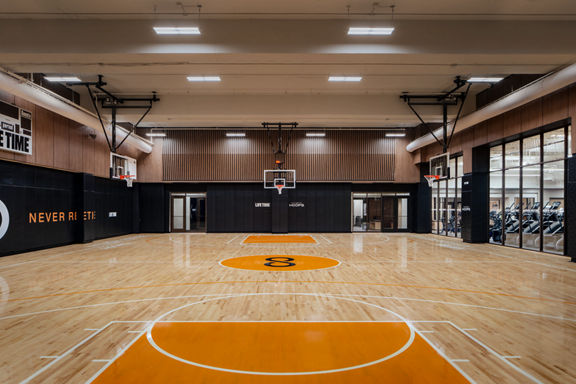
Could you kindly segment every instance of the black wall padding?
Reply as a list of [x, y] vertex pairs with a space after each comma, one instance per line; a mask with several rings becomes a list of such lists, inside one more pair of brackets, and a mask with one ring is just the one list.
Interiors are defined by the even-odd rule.
[[[77, 174], [10, 162], [0, 161], [0, 200], [7, 208], [9, 215], [9, 224], [7, 232], [0, 239], [0, 256], [80, 242], [88, 242], [96, 239], [133, 233], [133, 190], [126, 187], [125, 183], [96, 177], [86, 174]], [[109, 212], [116, 212], [116, 217], [110, 217]], [[88, 212], [84, 221], [84, 211]]]
[[[271, 223], [272, 211], [271, 204], [272, 194], [272, 190], [265, 190], [260, 182], [259, 184], [211, 184], [207, 186], [207, 232], [271, 232], [272, 228], [272, 221]], [[257, 208], [256, 203], [260, 204]]]
[[576, 230], [576, 157], [571, 157], [567, 159], [567, 177], [565, 203], [565, 248], [566, 246], [565, 254], [571, 257], [571, 262], [576, 262], [576, 237], [574, 233]]
[[[289, 232], [351, 232], [351, 184], [343, 183], [326, 184], [308, 183], [299, 183], [297, 188], [289, 191], [288, 224]], [[303, 207], [297, 203], [304, 203]]]
[[462, 182], [462, 237], [464, 242], [475, 243], [489, 242], [488, 228], [489, 182], [489, 175], [488, 171], [489, 157], [489, 148], [485, 146], [473, 149], [472, 163], [473, 169], [472, 173], [463, 175]]
[[280, 197], [276, 190], [264, 190], [261, 182], [257, 184], [211, 184], [207, 186], [207, 232], [258, 232], [262, 233], [333, 232], [349, 232], [351, 223], [351, 185], [344, 183], [299, 183], [296, 189], [284, 190]]
[[169, 231], [168, 217], [169, 213], [168, 199], [164, 184], [158, 183], [151, 183], [149, 184], [138, 184], [139, 213], [140, 221], [140, 232], [145, 233], [160, 233]]
[[416, 209], [412, 209], [414, 221], [413, 231], [417, 233], [430, 233], [432, 230], [431, 222], [432, 218], [431, 213], [432, 209], [431, 205], [432, 193], [432, 189], [428, 184], [423, 175], [429, 175], [429, 163], [422, 163], [420, 166], [420, 182], [416, 187], [416, 196], [414, 205]]

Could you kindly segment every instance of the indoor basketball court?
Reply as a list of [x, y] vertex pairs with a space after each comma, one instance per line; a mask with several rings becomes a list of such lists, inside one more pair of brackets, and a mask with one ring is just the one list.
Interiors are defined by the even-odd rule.
[[576, 4], [563, 0], [442, 1], [404, 0], [381, 2], [221, 0], [205, 2], [21, 1], [0, 5], [0, 220], [0, 383], [171, 383], [392, 383], [397, 384], [576, 383], [576, 266], [576, 222], [573, 120], [576, 116]]

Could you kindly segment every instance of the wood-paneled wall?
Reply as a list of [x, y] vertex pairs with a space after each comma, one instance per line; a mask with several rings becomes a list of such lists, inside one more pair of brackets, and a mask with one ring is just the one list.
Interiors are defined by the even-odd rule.
[[[13, 161], [73, 172], [85, 172], [101, 177], [109, 177], [110, 154], [103, 131], [89, 128], [29, 102], [4, 92], [0, 92], [0, 100], [17, 106], [31, 112], [33, 116], [33, 151], [32, 155], [22, 155], [0, 150], [0, 159]], [[125, 146], [118, 153], [128, 156], [137, 158], [139, 163], [151, 156]], [[139, 178], [147, 176], [148, 168], [154, 172], [154, 167], [139, 167]]]
[[[493, 142], [541, 127], [571, 117], [573, 126], [576, 121], [576, 84], [534, 101], [526, 105], [486, 121], [455, 135], [449, 153], [463, 152], [464, 158], [464, 173], [472, 172], [472, 148]], [[426, 161], [431, 157], [442, 152], [441, 146], [434, 144], [420, 150], [420, 156], [415, 157]], [[573, 128], [572, 133], [572, 153], [576, 153], [576, 141], [574, 137], [575, 133]]]
[[[265, 131], [248, 131], [245, 138], [231, 138], [225, 136], [225, 131], [208, 131], [183, 130], [169, 132], [163, 143], [163, 181], [262, 181], [264, 169], [272, 169], [274, 164], [272, 145]], [[290, 142], [285, 168], [297, 170], [297, 181], [308, 181], [395, 182], [396, 156], [396, 139], [386, 138], [383, 131], [327, 131], [325, 138], [307, 138], [304, 131], [295, 131]]]

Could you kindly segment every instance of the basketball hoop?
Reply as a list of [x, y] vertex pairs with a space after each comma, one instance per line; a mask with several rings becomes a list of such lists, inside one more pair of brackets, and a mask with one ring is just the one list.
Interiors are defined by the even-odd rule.
[[133, 181], [135, 180], [136, 176], [134, 175], [121, 175], [118, 177], [122, 180], [125, 180], [127, 184], [127, 187], [131, 188], [133, 185]]
[[439, 180], [440, 178], [440, 176], [438, 175], [426, 175], [423, 177], [427, 180], [429, 187], [432, 187], [435, 180]]
[[278, 190], [279, 195], [283, 194], [282, 193], [282, 189], [286, 186], [286, 180], [283, 178], [276, 178], [274, 181], [275, 188]]

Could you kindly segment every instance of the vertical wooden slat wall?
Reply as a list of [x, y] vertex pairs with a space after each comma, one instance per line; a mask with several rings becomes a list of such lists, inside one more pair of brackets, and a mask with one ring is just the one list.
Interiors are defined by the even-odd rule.
[[[215, 131], [182, 130], [169, 131], [163, 146], [163, 181], [219, 181], [262, 181], [264, 169], [273, 169], [274, 161], [271, 144], [265, 131], [248, 131], [245, 138], [226, 137], [224, 131]], [[376, 181], [387, 182], [394, 181], [395, 157], [395, 139], [386, 138], [384, 132], [374, 131], [328, 131], [325, 138], [306, 138], [305, 132], [297, 131], [292, 134], [285, 169], [297, 169], [297, 181]]]

